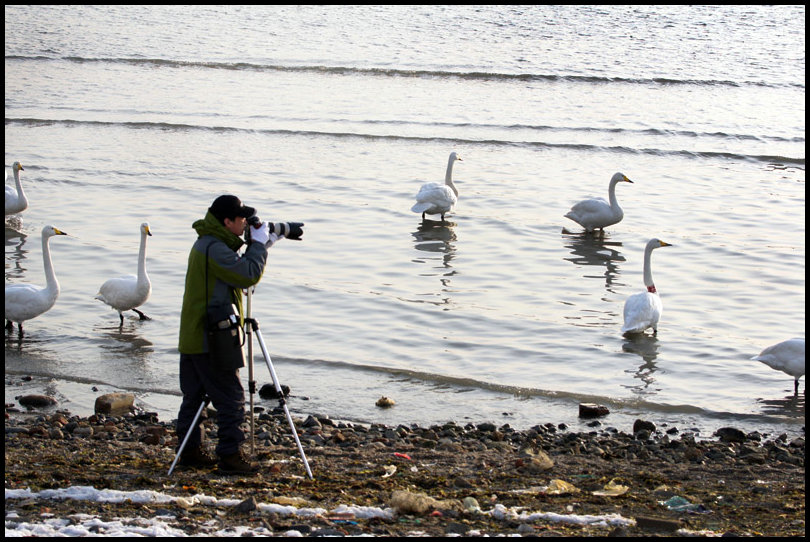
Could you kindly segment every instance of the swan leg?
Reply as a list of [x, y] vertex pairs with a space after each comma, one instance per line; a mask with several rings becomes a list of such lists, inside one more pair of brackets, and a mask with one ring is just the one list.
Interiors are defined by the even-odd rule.
[[142, 320], [151, 320], [151, 318], [144, 314], [144, 313], [137, 309], [133, 308], [132, 310], [138, 314], [141, 321]]
[[6, 320], [6, 324], [5, 326], [6, 330], [11, 331], [13, 331], [13, 322], [9, 320]]
[[123, 325], [124, 320], [122, 312], [119, 311], [119, 316], [120, 322], [119, 326], [122, 327]]
[[422, 219], [424, 222], [425, 218], [425, 212], [423, 212], [422, 215]]

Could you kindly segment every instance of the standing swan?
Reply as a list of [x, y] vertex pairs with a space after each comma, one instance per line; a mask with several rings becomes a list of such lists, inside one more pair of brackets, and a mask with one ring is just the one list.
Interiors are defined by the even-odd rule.
[[47, 286], [45, 288], [28, 284], [14, 284], [5, 286], [5, 308], [6, 330], [12, 331], [14, 322], [18, 323], [20, 336], [24, 335], [22, 322], [36, 317], [48, 311], [54, 304], [60, 292], [60, 287], [55, 275], [49, 248], [49, 239], [56, 235], [68, 235], [65, 233], [49, 225], [42, 228], [42, 248], [45, 274]]
[[576, 222], [585, 228], [586, 232], [591, 232], [599, 227], [603, 232], [605, 227], [618, 223], [623, 219], [623, 212], [617, 201], [615, 190], [616, 185], [620, 182], [634, 183], [623, 174], [618, 172], [612, 176], [609, 186], [609, 203], [602, 198], [588, 198], [577, 203], [564, 216]]
[[458, 191], [452, 180], [452, 173], [454, 162], [461, 159], [456, 152], [452, 152], [449, 156], [444, 184], [432, 182], [423, 184], [416, 196], [417, 203], [412, 206], [411, 211], [422, 214], [422, 220], [425, 220], [425, 214], [440, 214], [443, 222], [445, 214], [451, 210], [457, 201], [458, 195]]
[[621, 330], [623, 334], [641, 333], [649, 328], [653, 328], [653, 334], [657, 334], [657, 325], [663, 310], [662, 302], [657, 292], [652, 278], [651, 267], [651, 253], [656, 248], [673, 245], [654, 238], [647, 243], [644, 254], [643, 273], [644, 281], [647, 291], [631, 295], [626, 301], [624, 307], [624, 324]]
[[765, 348], [759, 355], [750, 358], [761, 362], [776, 370], [782, 371], [794, 378], [794, 393], [798, 394], [799, 378], [805, 374], [805, 340], [800, 338], [793, 338]]
[[5, 214], [6, 216], [24, 211], [28, 206], [28, 201], [24, 193], [19, 176], [19, 171], [24, 170], [20, 162], [16, 161], [12, 167], [15, 182], [16, 186], [16, 190], [9, 186], [5, 186]]
[[138, 274], [109, 279], [101, 286], [96, 298], [109, 305], [119, 313], [120, 325], [123, 326], [123, 311], [132, 310], [138, 314], [141, 320], [151, 319], [136, 308], [147, 301], [151, 293], [151, 284], [146, 272], [145, 260], [146, 256], [146, 242], [147, 236], [152, 236], [148, 223], [144, 222], [140, 227], [140, 244], [138, 260]]

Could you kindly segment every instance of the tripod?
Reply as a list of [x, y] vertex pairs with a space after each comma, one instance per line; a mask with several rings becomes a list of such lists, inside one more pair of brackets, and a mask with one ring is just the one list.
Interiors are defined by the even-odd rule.
[[[260, 331], [258, 321], [251, 317], [252, 290], [248, 288], [247, 299], [247, 316], [245, 320], [245, 327], [246, 341], [248, 345], [248, 359], [250, 406], [250, 445], [251, 457], [254, 453], [254, 436], [255, 432], [254, 407], [254, 398], [256, 383], [254, 379], [253, 358], [253, 347], [252, 334], [255, 333], [274, 384], [280, 403], [284, 411], [309, 478], [314, 479], [287, 405], [285, 398]], [[168, 472], [170, 477], [190, 437], [192, 430], [196, 426], [204, 408], [209, 404], [210, 398], [206, 396], [199, 408]]]
[[248, 359], [249, 375], [251, 440], [251, 456], [254, 451], [254, 427], [253, 404], [256, 385], [253, 368], [253, 343], [251, 335], [255, 332], [267, 366], [272, 378], [279, 399], [279, 403], [283, 408], [308, 476], [313, 479], [312, 473], [287, 405], [286, 400], [273, 366], [260, 330], [258, 321], [251, 317], [252, 290], [248, 288], [247, 299], [247, 312], [248, 316], [245, 320], [246, 331], [246, 341], [248, 345]]

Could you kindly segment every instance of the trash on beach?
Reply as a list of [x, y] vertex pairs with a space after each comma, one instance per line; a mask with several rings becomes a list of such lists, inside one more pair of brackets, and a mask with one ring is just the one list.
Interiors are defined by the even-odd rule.
[[630, 487], [619, 484], [614, 480], [612, 480], [606, 484], [602, 490], [597, 490], [592, 492], [593, 495], [600, 496], [610, 496], [610, 497], [623, 495], [629, 491]]
[[409, 455], [395, 452], [396, 453], [393, 453], [394, 456], [399, 458], [411, 461], [412, 459]]
[[580, 491], [577, 487], [570, 483], [560, 479], [552, 479], [545, 491], [546, 494], [551, 495], [560, 495], [564, 494], [577, 493]]
[[396, 466], [392, 465], [387, 465], [384, 467], [385, 473], [382, 477], [383, 478], [387, 478], [391, 476], [396, 472], [397, 468]]
[[659, 504], [665, 506], [669, 510], [677, 512], [704, 513], [708, 513], [709, 511], [706, 507], [701, 504], [695, 504], [683, 497], [679, 496], [674, 496], [665, 501], [659, 501]]

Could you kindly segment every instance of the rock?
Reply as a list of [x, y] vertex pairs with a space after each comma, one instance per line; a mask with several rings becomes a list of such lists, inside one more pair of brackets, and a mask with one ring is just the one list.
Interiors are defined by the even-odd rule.
[[44, 395], [32, 394], [18, 397], [17, 399], [20, 405], [31, 408], [46, 407], [52, 406], [57, 404], [57, 400], [52, 397]]
[[656, 518], [641, 516], [636, 516], [636, 527], [644, 529], [658, 531], [667, 531], [674, 532], [681, 528], [681, 525], [679, 521], [660, 518]]
[[387, 397], [384, 396], [382, 397], [376, 401], [375, 405], [378, 407], [383, 408], [388, 408], [394, 406], [395, 402], [391, 399]]
[[101, 396], [96, 399], [94, 408], [95, 414], [104, 414], [114, 416], [118, 416], [129, 413], [134, 407], [134, 394], [128, 393], [110, 393]]
[[610, 413], [608, 408], [603, 405], [600, 405], [592, 403], [579, 403], [579, 418], [592, 418], [604, 416]]
[[741, 443], [746, 440], [746, 436], [744, 432], [738, 429], [730, 427], [725, 427], [717, 430], [714, 434], [714, 436], [717, 436], [721, 441], [729, 443]]
[[655, 423], [639, 419], [634, 422], [633, 429], [633, 433], [635, 434], [642, 430], [646, 431], [651, 434], [655, 432], [656, 428]]
[[[260, 388], [259, 392], [259, 396], [264, 399], [274, 399], [279, 398], [278, 392], [276, 389], [274, 384], [265, 384]], [[290, 391], [289, 387], [285, 385], [280, 386], [282, 392], [285, 397], [289, 395]]]

